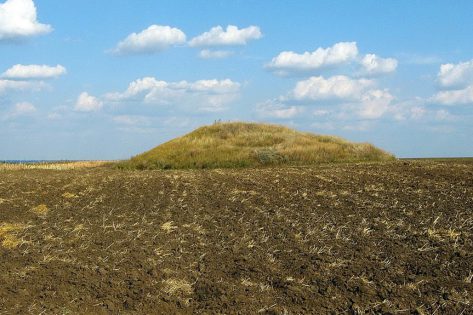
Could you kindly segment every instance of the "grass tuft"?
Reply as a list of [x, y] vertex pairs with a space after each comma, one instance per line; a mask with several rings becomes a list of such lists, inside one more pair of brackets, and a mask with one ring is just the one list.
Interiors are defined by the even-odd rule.
[[185, 296], [190, 295], [193, 293], [193, 289], [191, 284], [185, 280], [179, 279], [168, 279], [163, 281], [164, 287], [164, 292], [165, 292], [172, 295], [180, 295]]
[[19, 224], [15, 223], [14, 224], [8, 223], [4, 223], [0, 225], [0, 240], [3, 242], [1, 243], [3, 247], [9, 249], [13, 249], [17, 247], [18, 245], [22, 243], [22, 239], [21, 241], [17, 236], [17, 233], [20, 232], [26, 228], [27, 226], [23, 224]]
[[47, 206], [48, 205], [42, 204], [39, 205], [31, 209], [32, 212], [39, 216], [46, 216], [48, 214], [49, 210]]
[[161, 225], [161, 229], [168, 233], [170, 233], [174, 231], [178, 227], [174, 226], [173, 221], [168, 221], [170, 222], [166, 222]]

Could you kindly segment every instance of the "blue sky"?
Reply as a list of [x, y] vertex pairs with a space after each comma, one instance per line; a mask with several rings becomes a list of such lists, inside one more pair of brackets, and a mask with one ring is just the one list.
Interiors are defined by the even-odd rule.
[[317, 133], [338, 135], [354, 141], [371, 142], [401, 157], [473, 156], [473, 42], [470, 37], [473, 32], [473, 1], [405, 1], [212, 1], [208, 0], [178, 1], [104, 1], [0, 0], [0, 159], [120, 159], [132, 156], [204, 124], [210, 124], [219, 119], [278, 123]]

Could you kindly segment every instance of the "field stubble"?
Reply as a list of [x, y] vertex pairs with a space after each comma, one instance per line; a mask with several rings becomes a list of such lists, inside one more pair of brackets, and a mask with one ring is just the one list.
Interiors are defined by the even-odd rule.
[[21, 170], [0, 172], [0, 314], [49, 313], [61, 314], [230, 313], [296, 314], [301, 313], [370, 313], [467, 314], [473, 312], [473, 163], [466, 161], [454, 162], [403, 161], [397, 162], [228, 170], [170, 171], [122, 171], [105, 168], [57, 171], [53, 170]]

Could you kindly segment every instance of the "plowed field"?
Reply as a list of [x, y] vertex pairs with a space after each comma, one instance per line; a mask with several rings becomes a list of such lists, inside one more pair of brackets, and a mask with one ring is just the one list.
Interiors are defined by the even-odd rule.
[[307, 167], [182, 171], [122, 171], [104, 167], [73, 170], [20, 170], [0, 171], [0, 314], [178, 314], [182, 313], [299, 314], [379, 313], [392, 314], [473, 314], [473, 162], [459, 161], [401, 161], [385, 163], [341, 164]]

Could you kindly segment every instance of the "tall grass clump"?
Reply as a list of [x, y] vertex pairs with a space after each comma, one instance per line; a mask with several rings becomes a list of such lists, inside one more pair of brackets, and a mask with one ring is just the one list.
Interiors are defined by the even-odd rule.
[[219, 123], [199, 128], [188, 134], [160, 145], [149, 151], [117, 164], [119, 168], [130, 169], [190, 169], [251, 167], [267, 165], [306, 165], [329, 162], [385, 161], [394, 159], [394, 156], [368, 143], [352, 143], [337, 137], [318, 135], [296, 131], [283, 126], [267, 124], [234, 122], [230, 123]]

